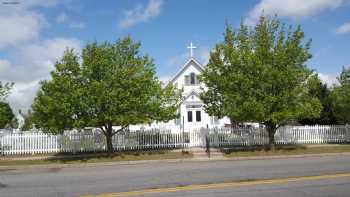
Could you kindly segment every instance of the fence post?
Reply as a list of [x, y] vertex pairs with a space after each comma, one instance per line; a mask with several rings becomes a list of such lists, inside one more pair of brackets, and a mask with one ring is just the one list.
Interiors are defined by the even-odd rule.
[[5, 155], [4, 154], [3, 146], [4, 148], [3, 144], [4, 142], [3, 139], [4, 141], [4, 136], [2, 135], [0, 135], [0, 147], [1, 155]]
[[346, 124], [345, 127], [345, 139], [346, 143], [350, 143], [350, 125], [348, 124]]

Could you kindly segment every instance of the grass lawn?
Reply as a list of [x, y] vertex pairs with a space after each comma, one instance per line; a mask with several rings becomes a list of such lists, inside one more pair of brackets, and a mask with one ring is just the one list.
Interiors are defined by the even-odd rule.
[[112, 156], [109, 156], [105, 153], [84, 154], [70, 155], [65, 154], [49, 155], [35, 155], [38, 156], [48, 156], [51, 158], [43, 159], [39, 159], [34, 160], [36, 156], [27, 156], [25, 160], [14, 160], [10, 157], [0, 157], [0, 166], [26, 165], [32, 165], [55, 164], [67, 164], [90, 163], [104, 162], [121, 161], [126, 161], [149, 160], [173, 159], [192, 158], [193, 156], [191, 153], [187, 152], [182, 153], [181, 151], [137, 151], [139, 152], [133, 151], [135, 152], [124, 152], [116, 153]]
[[264, 147], [257, 147], [246, 149], [223, 149], [224, 155], [224, 156], [229, 157], [233, 157], [256, 156], [262, 156], [285, 155], [293, 155], [310, 154], [331, 153], [335, 153], [350, 152], [350, 145], [348, 144], [343, 144], [339, 145], [292, 145], [276, 146], [275, 151], [270, 151], [268, 150]]

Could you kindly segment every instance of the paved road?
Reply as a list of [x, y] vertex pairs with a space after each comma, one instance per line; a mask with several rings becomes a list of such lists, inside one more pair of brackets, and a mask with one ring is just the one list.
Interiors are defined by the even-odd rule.
[[[46, 197], [65, 196], [75, 196], [99, 194], [104, 194], [127, 191], [140, 190], [150, 188], [170, 188], [183, 185], [204, 184], [231, 182], [245, 180], [274, 179], [281, 179], [289, 177], [299, 177], [319, 175], [338, 174], [350, 173], [350, 156], [329, 156], [322, 157], [264, 160], [228, 161], [193, 162], [173, 163], [145, 164], [86, 167], [56, 168], [17, 170], [0, 170], [0, 197], [19, 197], [42, 196]], [[350, 196], [350, 175], [345, 177], [332, 178], [328, 178], [317, 180], [306, 180], [294, 182], [267, 184], [261, 184], [238, 187], [228, 187], [196, 190], [182, 191], [170, 193], [159, 193], [144, 196], [267, 196]]]
[[184, 196], [189, 197], [258, 197], [317, 197], [346, 197], [350, 196], [350, 178], [339, 178], [335, 179], [327, 179], [315, 181], [304, 181], [296, 182], [285, 184], [272, 184], [251, 186], [235, 187], [232, 188], [228, 187], [217, 189], [208, 189], [188, 191], [179, 192], [161, 193], [149, 195], [143, 195], [145, 196], [160, 197], [164, 196], [171, 197], [180, 197]]

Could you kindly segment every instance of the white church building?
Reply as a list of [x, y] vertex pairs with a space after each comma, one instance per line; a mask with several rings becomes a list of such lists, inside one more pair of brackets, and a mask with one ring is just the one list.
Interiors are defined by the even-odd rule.
[[228, 126], [230, 124], [230, 120], [226, 117], [219, 119], [213, 116], [209, 116], [204, 110], [204, 104], [200, 98], [199, 95], [203, 88], [205, 91], [206, 87], [205, 84], [199, 82], [198, 77], [204, 70], [203, 65], [196, 60], [193, 56], [193, 50], [197, 47], [193, 47], [192, 43], [187, 47], [190, 51], [190, 55], [189, 58], [179, 71], [172, 77], [168, 83], [170, 83], [180, 90], [183, 90], [182, 95], [183, 98], [177, 112], [180, 118], [169, 121], [170, 122], [153, 123], [150, 125], [146, 125], [130, 126], [130, 130], [137, 130], [141, 128], [148, 129], [153, 129], [170, 130], [173, 132], [180, 132], [182, 131], [189, 132], [195, 129], [206, 128], [211, 128]]

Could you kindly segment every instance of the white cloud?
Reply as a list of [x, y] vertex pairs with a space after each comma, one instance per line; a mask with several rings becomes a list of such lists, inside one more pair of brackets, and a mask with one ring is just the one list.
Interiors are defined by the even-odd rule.
[[[74, 21], [69, 23], [68, 27], [74, 29], [81, 29], [85, 28], [85, 23], [81, 22], [78, 22]], [[58, 23], [60, 23], [69, 22], [67, 21], [68, 19], [68, 15], [65, 13], [64, 12], [60, 13], [56, 18], [56, 22]]]
[[336, 31], [336, 33], [341, 34], [343, 34], [350, 33], [350, 22], [346, 22], [348, 23], [345, 23], [337, 28]]
[[40, 30], [45, 26], [46, 22], [42, 16], [32, 12], [25, 12], [21, 13], [14, 13], [7, 15], [8, 14], [2, 15], [0, 13], [0, 25], [2, 29], [0, 32], [0, 48], [11, 46], [15, 46], [22, 43], [26, 42], [30, 40], [35, 40], [39, 38]]
[[322, 82], [327, 84], [330, 87], [337, 85], [339, 85], [339, 83], [337, 79], [337, 75], [333, 75], [329, 74], [318, 73], [318, 75]]
[[6, 71], [10, 68], [11, 64], [8, 60], [4, 60], [0, 59], [0, 73], [5, 73], [5, 71]]
[[170, 75], [163, 75], [157, 78], [164, 84], [167, 84], [170, 80], [172, 76]]
[[198, 52], [199, 56], [198, 54], [199, 60], [202, 62], [199, 62], [203, 65], [205, 65], [209, 62], [210, 56], [210, 50], [207, 48], [201, 48], [201, 50], [200, 48]]
[[162, 0], [150, 0], [148, 4], [146, 6], [142, 5], [138, 5], [133, 9], [129, 10], [125, 10], [123, 13], [123, 19], [119, 22], [119, 26], [122, 28], [127, 28], [141, 22], [146, 22], [160, 13], [162, 4]]
[[284, 17], [288, 17], [292, 18], [297, 19], [314, 15], [322, 11], [335, 9], [345, 4], [349, 0], [262, 0], [249, 12], [247, 20], [248, 23], [253, 23], [258, 20], [262, 13], [269, 16], [277, 14], [279, 16]]
[[68, 48], [74, 48], [79, 54], [81, 50], [81, 44], [80, 40], [73, 38], [53, 38], [55, 39], [50, 39], [34, 44], [24, 46], [22, 51], [23, 55], [27, 55], [27, 58], [32, 58], [36, 59], [38, 58], [34, 56], [40, 56], [42, 60], [43, 59], [55, 60], [61, 58], [65, 49]]
[[61, 23], [65, 22], [68, 18], [68, 15], [67, 17], [66, 13], [63, 12], [61, 13], [56, 17], [56, 21], [57, 23]]
[[[15, 83], [13, 90], [7, 99], [16, 112], [20, 109], [28, 109], [30, 106], [39, 86], [39, 81], [49, 78], [49, 72], [53, 69], [54, 63], [62, 57], [64, 51], [67, 47], [71, 48], [75, 48], [76, 52], [80, 54], [81, 48], [81, 42], [74, 38], [63, 38], [43, 39], [40, 34], [44, 28], [49, 26], [49, 25], [43, 14], [32, 8], [41, 7], [47, 7], [57, 5], [57, 0], [26, 0], [14, 5], [4, 5], [0, 6], [0, 25], [2, 29], [0, 32], [0, 49], [4, 50], [9, 48], [9, 59], [6, 58], [0, 59], [0, 79], [5, 82], [10, 81]], [[58, 21], [63, 21], [67, 19], [62, 15]]]
[[22, 82], [30, 82], [30, 81], [46, 79], [49, 75], [49, 72], [53, 69], [54, 63], [62, 57], [64, 51], [68, 48], [74, 48], [77, 53], [80, 53], [81, 49], [81, 43], [79, 40], [72, 38], [55, 38], [31, 44], [26, 45], [22, 47], [18, 48], [18, 52], [14, 54], [18, 59], [15, 64], [7, 64], [5, 71], [0, 73], [0, 78], [1, 78], [7, 81]]
[[75, 29], [81, 29], [85, 28], [85, 23], [81, 22], [73, 22], [69, 24], [69, 27]]
[[7, 99], [9, 102], [12, 108], [14, 113], [16, 113], [21, 109], [22, 111], [26, 111], [31, 108], [30, 107], [34, 99], [39, 88], [39, 81], [31, 81], [33, 82], [25, 83], [16, 83], [11, 93]]
[[8, 98], [12, 108], [17, 112], [19, 108], [25, 110], [29, 108], [38, 89], [39, 85], [39, 81], [49, 78], [49, 73], [54, 69], [54, 65], [57, 60], [61, 59], [65, 49], [70, 48], [74, 48], [76, 53], [81, 53], [81, 43], [79, 40], [72, 38], [56, 38], [54, 39], [50, 39], [26, 45], [22, 47], [18, 48], [18, 52], [14, 54], [19, 60], [14, 64], [7, 60], [0, 60], [0, 77], [2, 81], [10, 81], [15, 82], [14, 88]]
[[48, 22], [46, 21], [44, 16], [34, 11], [33, 8], [40, 7], [46, 7], [56, 5], [57, 1], [55, 0], [27, 0], [25, 1], [21, 1], [17, 4], [4, 4], [0, 6], [0, 26], [2, 30], [0, 33], [0, 48], [13, 47], [26, 42], [30, 41], [34, 41], [39, 39], [40, 33], [43, 28], [48, 26]]
[[54, 39], [46, 40], [41, 42], [35, 43], [18, 48], [18, 51], [14, 54], [17, 58], [16, 64], [12, 63], [8, 60], [0, 60], [0, 76], [1, 80], [8, 81], [12, 81], [16, 83], [25, 83], [38, 80], [47, 79], [50, 72], [54, 67], [55, 62], [62, 58], [63, 52], [68, 48], [74, 48], [76, 53], [81, 53], [81, 43], [79, 40], [71, 38], [72, 39], [64, 38], [56, 38]]

